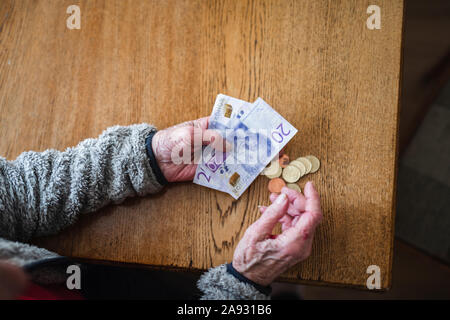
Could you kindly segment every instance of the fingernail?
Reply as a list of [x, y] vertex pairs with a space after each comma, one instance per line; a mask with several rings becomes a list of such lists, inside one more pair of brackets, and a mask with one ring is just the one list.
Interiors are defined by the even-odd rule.
[[285, 203], [284, 202], [286, 199], [286, 195], [283, 193], [281, 193], [276, 199], [274, 203], [279, 204]]

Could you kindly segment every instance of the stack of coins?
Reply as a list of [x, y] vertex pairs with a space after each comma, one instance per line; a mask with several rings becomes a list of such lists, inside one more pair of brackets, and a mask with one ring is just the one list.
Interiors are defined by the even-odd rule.
[[307, 174], [317, 172], [320, 167], [320, 162], [318, 158], [312, 155], [309, 155], [304, 157], [300, 157], [290, 162], [288, 155], [284, 154], [278, 159], [274, 160], [262, 171], [262, 175], [264, 175], [270, 179], [268, 186], [269, 191], [275, 193], [279, 193], [284, 186], [295, 190], [301, 192], [300, 188], [296, 182], [302, 177]]

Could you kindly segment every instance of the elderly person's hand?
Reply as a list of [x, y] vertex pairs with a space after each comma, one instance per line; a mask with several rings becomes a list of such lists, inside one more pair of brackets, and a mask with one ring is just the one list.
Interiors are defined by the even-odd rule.
[[198, 158], [201, 154], [202, 145], [206, 145], [210, 144], [214, 148], [221, 151], [225, 150], [225, 141], [217, 131], [208, 129], [208, 123], [209, 117], [205, 117], [199, 119], [182, 123], [157, 132], [153, 138], [152, 143], [152, 149], [159, 166], [168, 182], [193, 180], [197, 166]]
[[[319, 195], [312, 182], [308, 182], [304, 189], [304, 195], [294, 190], [284, 187], [280, 194], [271, 194], [270, 199], [273, 203], [268, 207], [259, 207], [263, 215], [246, 230], [234, 253], [232, 265], [240, 274], [260, 285], [266, 286], [272, 283], [279, 275], [290, 267], [305, 259], [310, 255], [315, 228], [320, 222], [322, 218]], [[278, 221], [282, 226], [282, 233], [277, 236], [270, 234]]]

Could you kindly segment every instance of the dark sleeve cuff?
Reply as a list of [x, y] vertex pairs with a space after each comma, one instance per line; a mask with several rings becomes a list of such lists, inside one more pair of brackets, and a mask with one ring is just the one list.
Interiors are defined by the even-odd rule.
[[147, 137], [145, 142], [146, 144], [146, 149], [150, 164], [153, 171], [159, 184], [163, 186], [168, 184], [167, 180], [160, 169], [154, 154], [152, 147], [152, 141], [153, 137], [156, 133], [156, 131], [152, 131]]
[[228, 273], [229, 273], [241, 281], [249, 284], [253, 286], [260, 292], [268, 296], [270, 296], [272, 289], [270, 285], [268, 286], [263, 286], [258, 284], [247, 278], [238, 272], [232, 265], [232, 263], [228, 263], [227, 265], [226, 263], [226, 269]]

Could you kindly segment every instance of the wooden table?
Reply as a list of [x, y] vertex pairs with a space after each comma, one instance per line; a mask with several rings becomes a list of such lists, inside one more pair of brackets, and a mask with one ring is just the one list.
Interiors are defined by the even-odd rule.
[[[322, 166], [318, 173], [310, 176], [320, 191], [325, 219], [318, 229], [311, 257], [284, 274], [281, 281], [366, 287], [368, 265], [379, 265], [382, 288], [390, 287], [393, 245], [398, 109], [401, 62], [403, 1], [377, 0], [381, 10], [381, 30], [370, 30], [366, 27], [367, 9], [372, 1], [184, 1], [180, 0], [142, 1], [76, 1], [81, 9], [81, 30], [68, 30], [66, 9], [73, 1], [4, 1], [0, 3], [0, 154], [12, 160], [25, 150], [63, 149], [89, 137], [96, 137], [108, 126], [147, 122], [161, 128], [210, 114], [216, 94], [223, 93], [249, 101], [261, 96], [300, 131], [288, 145], [287, 152], [293, 156], [313, 154], [321, 158]], [[225, 194], [189, 183], [173, 184], [160, 194], [140, 199], [131, 199], [118, 206], [109, 206], [100, 212], [83, 217], [76, 225], [57, 236], [38, 240], [34, 242], [64, 255], [92, 260], [120, 262], [187, 270], [203, 270], [231, 260], [234, 249], [247, 227], [258, 218], [257, 204], [269, 204], [266, 178], [260, 176], [237, 202]]]

